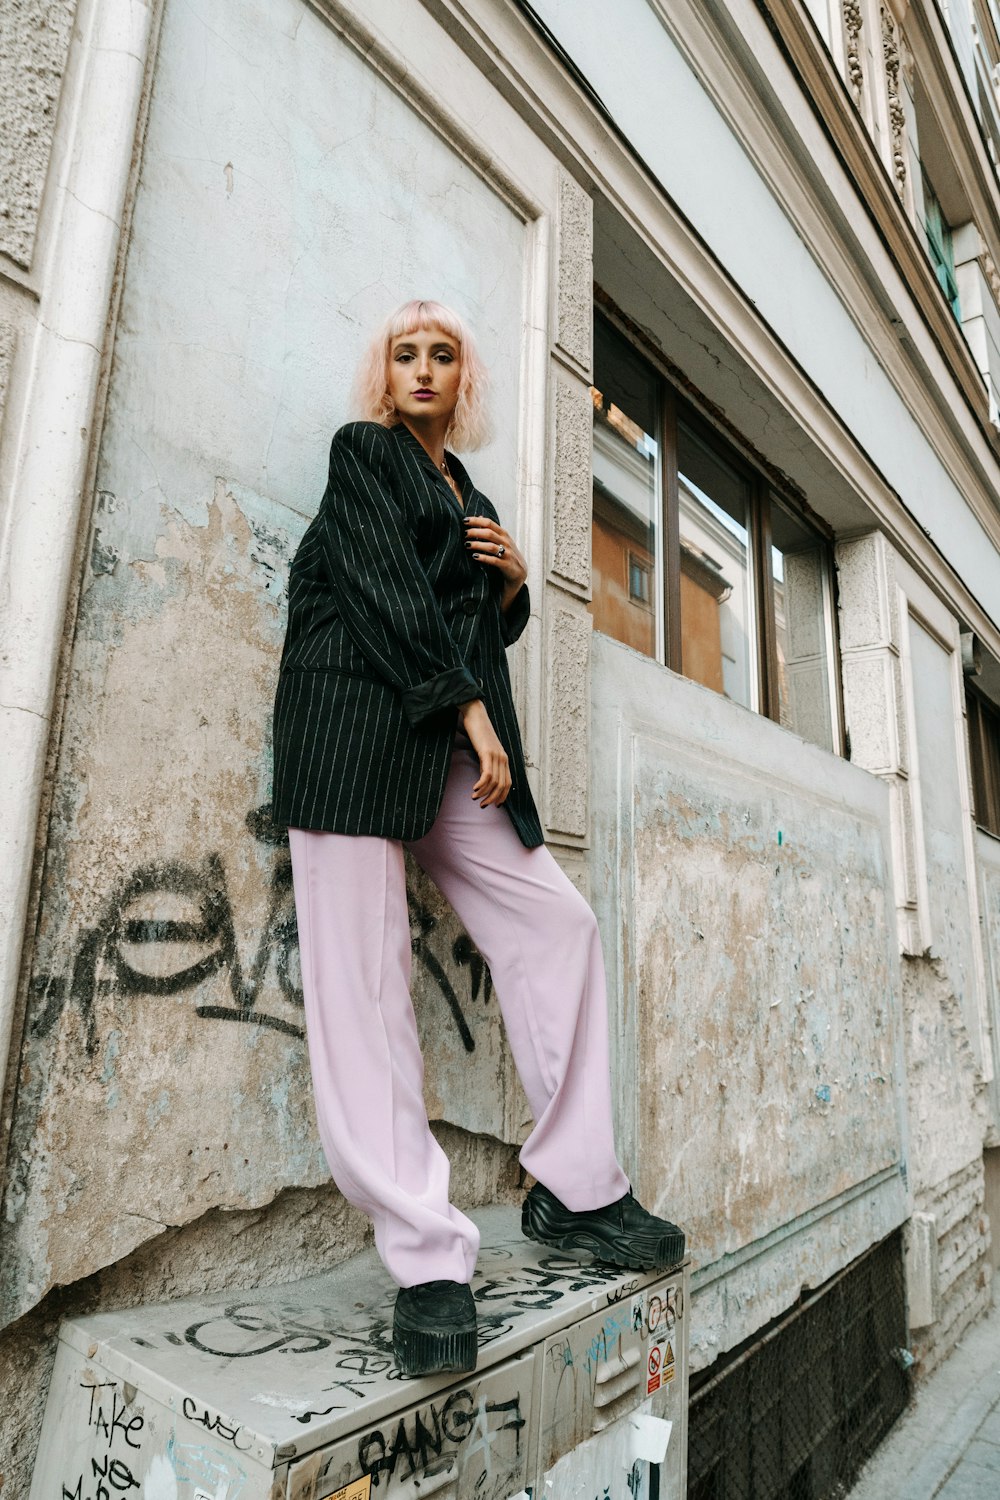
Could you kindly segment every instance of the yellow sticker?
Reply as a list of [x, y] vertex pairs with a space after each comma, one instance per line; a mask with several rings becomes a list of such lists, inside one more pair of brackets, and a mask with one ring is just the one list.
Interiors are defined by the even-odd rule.
[[352, 1481], [346, 1486], [338, 1490], [328, 1497], [328, 1500], [370, 1500], [372, 1479], [370, 1474], [359, 1479]]

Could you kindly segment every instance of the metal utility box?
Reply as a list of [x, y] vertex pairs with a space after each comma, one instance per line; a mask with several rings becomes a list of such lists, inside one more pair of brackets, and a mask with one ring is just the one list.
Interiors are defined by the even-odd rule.
[[651, 1417], [673, 1422], [659, 1484], [659, 1500], [681, 1500], [684, 1494], [687, 1390], [687, 1271], [635, 1275], [581, 1264], [526, 1242], [511, 1209], [488, 1209], [473, 1215], [483, 1235], [474, 1287], [480, 1327], [478, 1368], [473, 1374], [409, 1380], [400, 1377], [392, 1355], [391, 1326], [395, 1287], [372, 1250], [319, 1276], [243, 1294], [226, 1292], [66, 1321], [62, 1327], [30, 1500], [103, 1500], [126, 1495], [152, 1500], [352, 1500], [506, 1500], [527, 1494], [534, 1500], [601, 1500], [643, 1491], [647, 1465], [639, 1460], [628, 1489], [625, 1468], [665, 1432]]

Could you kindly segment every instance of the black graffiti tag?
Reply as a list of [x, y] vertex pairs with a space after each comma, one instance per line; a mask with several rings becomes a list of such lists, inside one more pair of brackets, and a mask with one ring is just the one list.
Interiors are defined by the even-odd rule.
[[[32, 1035], [45, 1036], [55, 1025], [68, 998], [84, 1021], [87, 1053], [94, 1057], [98, 1049], [96, 1002], [98, 993], [108, 988], [120, 994], [166, 996], [194, 989], [216, 974], [224, 974], [233, 1002], [195, 1005], [200, 1018], [261, 1025], [298, 1038], [304, 1037], [304, 1023], [294, 1017], [304, 1006], [298, 967], [298, 939], [287, 837], [271, 823], [269, 807], [256, 808], [245, 821], [257, 841], [275, 846], [265, 919], [249, 969], [245, 971], [239, 957], [234, 914], [222, 858], [214, 852], [197, 864], [163, 861], [140, 866], [110, 895], [95, 925], [82, 931], [68, 974], [43, 974], [33, 977]], [[439, 925], [434, 913], [409, 889], [412, 954], [425, 968], [447, 1004], [464, 1049], [473, 1053], [475, 1040], [458, 993], [429, 939]], [[487, 965], [464, 931], [451, 943], [450, 960], [469, 974], [469, 999], [488, 1004], [493, 990]], [[292, 1018], [262, 1007], [268, 973], [273, 965], [281, 998], [292, 1008]], [[159, 900], [185, 915], [148, 916]], [[153, 952], [162, 960], [155, 966], [140, 961]]]
[[[362, 1437], [359, 1443], [359, 1463], [364, 1474], [372, 1476], [373, 1485], [378, 1486], [383, 1478], [392, 1479], [399, 1467], [399, 1480], [407, 1479], [419, 1473], [427, 1476], [446, 1471], [452, 1462], [446, 1449], [453, 1453], [469, 1439], [481, 1418], [491, 1445], [504, 1432], [513, 1431], [516, 1452], [520, 1454], [520, 1431], [526, 1425], [520, 1410], [519, 1394], [505, 1401], [479, 1400], [474, 1390], [463, 1389], [450, 1393], [440, 1407], [433, 1402], [401, 1419], [388, 1435], [377, 1429]], [[498, 1416], [506, 1419], [499, 1422], [490, 1419]]]
[[[129, 1403], [120, 1397], [115, 1381], [101, 1382], [81, 1382], [81, 1388], [89, 1393], [88, 1426], [94, 1430], [104, 1450], [90, 1459], [92, 1489], [89, 1484], [85, 1492], [83, 1472], [73, 1483], [62, 1482], [60, 1500], [112, 1500], [112, 1495], [122, 1495], [141, 1487], [125, 1457], [111, 1454], [116, 1441], [130, 1451], [140, 1449], [145, 1419], [140, 1412], [127, 1416]], [[107, 1407], [106, 1391], [110, 1391], [111, 1405]]]

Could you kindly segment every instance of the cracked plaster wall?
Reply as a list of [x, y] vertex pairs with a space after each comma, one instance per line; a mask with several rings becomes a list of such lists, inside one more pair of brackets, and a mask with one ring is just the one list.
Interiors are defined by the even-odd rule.
[[[114, 1264], [66, 1288], [55, 1288], [19, 1321], [0, 1332], [0, 1365], [4, 1400], [0, 1424], [0, 1494], [25, 1498], [29, 1491], [61, 1320], [111, 1308], [126, 1308], [230, 1288], [249, 1289], [317, 1274], [372, 1244], [370, 1226], [364, 1215], [350, 1208], [331, 1184], [314, 1189], [288, 1189], [257, 1210], [212, 1209], [190, 1224], [170, 1227]], [[432, 1129], [453, 1163], [453, 1180], [468, 1202], [517, 1203], [523, 1193], [515, 1148], [439, 1123]]]
[[989, 1305], [991, 1280], [989, 1224], [984, 1205], [983, 1145], [989, 1122], [988, 1097], [970, 1047], [962, 1010], [942, 961], [907, 957], [902, 963], [902, 990], [910, 1144], [908, 1160], [916, 1211], [933, 1216], [937, 1250], [935, 1283], [932, 1289], [934, 1321], [914, 1332], [912, 1343], [924, 1378], [950, 1353], [968, 1325]]
[[898, 968], [892, 895], [888, 793], [878, 780], [597, 632], [592, 645], [594, 777], [607, 791], [596, 800], [592, 876], [607, 949], [619, 1077], [635, 1076], [634, 1115], [621, 1121], [621, 1137], [630, 1142], [643, 1200], [686, 1225], [695, 1261], [692, 1366], [706, 1365], [794, 1303], [803, 1285], [817, 1286], [906, 1218]]
[[[518, 369], [526, 231], [520, 218], [410, 106], [300, 0], [219, 4], [208, 29], [198, 9], [167, 0], [125, 277], [56, 780], [11, 1148], [0, 1282], [4, 1323], [22, 1317], [58, 1284], [78, 1283], [141, 1253], [146, 1243], [216, 1212], [260, 1211], [288, 1189], [326, 1190], [328, 1176], [313, 1123], [287, 850], [268, 822], [270, 712], [283, 629], [283, 583], [290, 555], [322, 493], [330, 434], [346, 417], [347, 382], [370, 326], [392, 305], [426, 286], [470, 314], [495, 380], [496, 441], [469, 465], [504, 517], [514, 488], [490, 481], [515, 472]], [[525, 1134], [527, 1111], [504, 1043], [488, 972], [440, 895], [411, 863], [409, 877], [418, 1022], [427, 1037], [430, 1114], [511, 1147]], [[493, 1196], [497, 1184], [473, 1150], [460, 1152], [454, 1179], [458, 1202]], [[260, 57], [269, 57], [267, 101], [257, 88]]]
[[[982, 908], [981, 930], [972, 925], [962, 834], [965, 813], [960, 789], [968, 768], [959, 763], [951, 675], [954, 666], [942, 645], [911, 615], [908, 625], [909, 661], [900, 659], [901, 617], [897, 559], [885, 537], [873, 532], [837, 545], [837, 559], [845, 708], [854, 761], [886, 780], [892, 794], [895, 877], [899, 935], [904, 951], [901, 994], [909, 1139], [907, 1164], [916, 1210], [933, 1216], [938, 1253], [929, 1293], [936, 1316], [913, 1337], [924, 1376], [951, 1350], [966, 1325], [987, 1305], [989, 1284], [988, 1241], [983, 1201], [983, 1149], [992, 1118], [990, 1093], [983, 1083], [969, 1029], [977, 1020], [974, 944], [982, 943], [988, 969], [995, 971], [1000, 957], [1000, 926], [997, 921], [998, 861], [989, 836], [979, 834], [976, 845]], [[909, 723], [907, 685], [911, 691], [913, 723]], [[995, 993], [987, 1002], [996, 1016]]]

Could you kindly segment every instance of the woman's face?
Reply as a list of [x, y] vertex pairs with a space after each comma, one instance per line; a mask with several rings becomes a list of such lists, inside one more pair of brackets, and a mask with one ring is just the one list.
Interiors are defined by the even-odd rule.
[[440, 328], [431, 327], [398, 336], [391, 341], [388, 365], [388, 391], [400, 415], [416, 421], [425, 421], [429, 418], [449, 419], [457, 405], [461, 368], [460, 346], [456, 340]]

